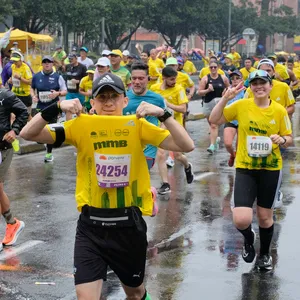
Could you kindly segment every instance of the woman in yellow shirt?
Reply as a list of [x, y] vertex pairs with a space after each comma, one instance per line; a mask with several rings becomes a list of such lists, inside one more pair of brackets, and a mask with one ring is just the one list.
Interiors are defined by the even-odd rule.
[[282, 159], [280, 151], [280, 147], [286, 148], [293, 143], [291, 124], [286, 109], [281, 105], [269, 98], [272, 87], [272, 79], [266, 71], [258, 70], [249, 74], [249, 81], [254, 97], [237, 101], [226, 107], [227, 102], [244, 89], [242, 82], [236, 88], [229, 88], [213, 110], [210, 117], [211, 122], [219, 125], [236, 119], [239, 125], [238, 146], [235, 165], [236, 169], [236, 175], [234, 193], [233, 221], [236, 227], [244, 235], [244, 246], [242, 252], [242, 256], [245, 262], [250, 263], [255, 259], [256, 253], [254, 247], [255, 233], [251, 226], [253, 215], [252, 206], [257, 199], [257, 214], [259, 226], [260, 246], [260, 252], [256, 264], [260, 270], [272, 270], [272, 258], [269, 251], [274, 229], [273, 220], [273, 210], [281, 180]]

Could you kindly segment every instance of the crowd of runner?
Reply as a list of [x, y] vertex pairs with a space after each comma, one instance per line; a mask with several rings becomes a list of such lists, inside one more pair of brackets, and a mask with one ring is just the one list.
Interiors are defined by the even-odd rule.
[[[225, 147], [229, 154], [228, 166], [236, 168], [234, 192], [233, 223], [245, 238], [242, 256], [245, 262], [252, 263], [257, 255], [254, 246], [256, 234], [252, 228], [253, 206], [257, 199], [257, 215], [259, 226], [260, 248], [256, 262], [257, 267], [262, 270], [272, 269], [270, 246], [273, 234], [273, 210], [282, 197], [280, 190], [282, 171], [282, 151], [293, 143], [291, 121], [295, 108], [295, 97], [299, 95], [300, 64], [292, 59], [269, 55], [254, 63], [251, 57], [243, 60], [233, 47], [229, 53], [216, 55], [210, 49], [207, 56], [203, 50], [193, 49], [189, 53], [163, 47], [146, 52], [137, 44], [136, 54], [116, 49], [103, 51], [101, 57], [95, 62], [88, 57], [89, 51], [87, 47], [81, 47], [78, 54], [73, 51], [67, 55], [60, 45], [53, 54], [42, 57], [40, 72], [34, 74], [16, 45], [9, 51], [10, 58], [3, 67], [0, 94], [1, 141], [0, 146], [0, 207], [7, 224], [5, 236], [0, 247], [14, 245], [25, 224], [16, 218], [10, 208], [10, 203], [3, 186], [4, 179], [13, 157], [13, 149], [17, 142], [17, 136], [46, 145], [45, 163], [53, 162], [52, 149], [66, 143], [74, 145], [77, 149], [77, 180], [75, 197], [80, 214], [76, 231], [74, 258], [76, 292], [79, 299], [99, 299], [108, 265], [120, 279], [128, 299], [151, 299], [143, 283], [144, 278], [147, 244], [147, 226], [142, 216], [155, 216], [159, 210], [156, 201], [157, 194], [171, 193], [167, 168], [174, 166], [174, 161], [182, 165], [187, 184], [192, 184], [194, 179], [193, 167], [185, 154], [194, 150], [194, 144], [185, 127], [189, 102], [196, 92], [202, 99], [202, 110], [208, 122], [210, 143], [207, 150], [211, 156], [218, 151], [220, 144], [220, 131], [224, 130], [223, 138]], [[202, 60], [204, 65], [199, 74], [198, 90], [190, 76], [198, 72], [190, 58], [190, 54]], [[150, 171], [156, 162], [161, 179], [161, 185], [157, 190], [150, 185]], [[65, 116], [66, 122], [58, 122], [58, 116]], [[32, 113], [32, 103], [36, 104], [36, 113]]]

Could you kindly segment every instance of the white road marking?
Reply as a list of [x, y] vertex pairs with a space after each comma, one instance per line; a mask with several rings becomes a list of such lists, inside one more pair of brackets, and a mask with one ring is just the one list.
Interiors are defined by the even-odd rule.
[[17, 246], [11, 247], [4, 247], [4, 249], [0, 254], [0, 261], [9, 259], [23, 252], [25, 252], [29, 250], [29, 249], [42, 243], [43, 243], [43, 241], [35, 240], [31, 240]]
[[198, 181], [206, 177], [210, 176], [217, 173], [213, 172], [207, 172], [205, 173], [204, 173], [194, 176], [194, 180], [197, 180]]

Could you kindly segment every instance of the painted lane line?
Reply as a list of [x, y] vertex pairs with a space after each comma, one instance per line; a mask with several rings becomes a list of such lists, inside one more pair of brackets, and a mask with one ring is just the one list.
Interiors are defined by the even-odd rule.
[[194, 176], [194, 180], [198, 180], [197, 181], [212, 175], [217, 174], [214, 172], [208, 172]]
[[2, 260], [6, 260], [16, 256], [17, 255], [23, 252], [25, 252], [29, 250], [29, 249], [42, 243], [44, 243], [43, 241], [35, 240], [31, 240], [14, 247], [4, 247], [4, 249], [2, 253], [1, 251], [0, 257], [0, 261]]

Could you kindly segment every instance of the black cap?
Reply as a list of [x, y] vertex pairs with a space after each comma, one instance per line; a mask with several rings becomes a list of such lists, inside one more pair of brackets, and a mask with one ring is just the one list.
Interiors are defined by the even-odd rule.
[[43, 55], [42, 62], [42, 63], [47, 60], [53, 63], [54, 61], [53, 57], [49, 55], [45, 55], [44, 57]]
[[235, 75], [239, 76], [239, 77], [243, 78], [243, 77], [242, 73], [238, 70], [233, 70], [235, 71], [231, 71], [233, 72], [228, 76], [231, 77]]
[[93, 86], [92, 91], [93, 97], [96, 97], [103, 88], [108, 86], [114, 89], [117, 93], [126, 95], [126, 90], [124, 86], [123, 82], [120, 77], [110, 73], [106, 73], [102, 75], [93, 82]]
[[70, 53], [68, 56], [69, 59], [76, 58], [77, 58], [77, 55], [73, 53]]

